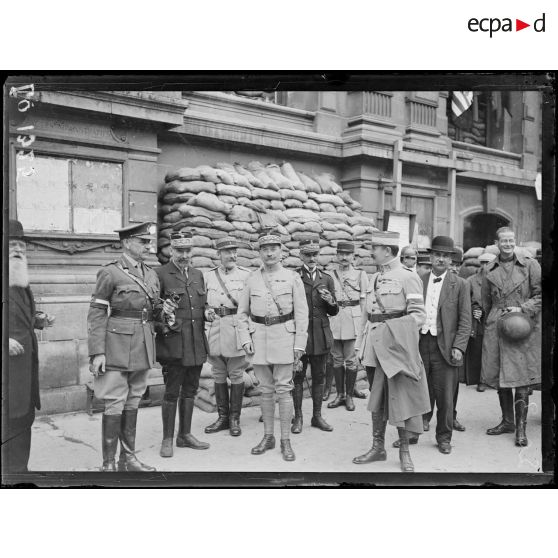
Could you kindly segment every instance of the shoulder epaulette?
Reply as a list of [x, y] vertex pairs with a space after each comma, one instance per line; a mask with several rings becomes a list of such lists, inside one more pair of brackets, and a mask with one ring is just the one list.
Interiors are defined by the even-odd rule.
[[118, 260], [114, 260], [112, 261], [107, 263], [102, 266], [105, 267], [110, 265], [114, 265], [112, 264], [116, 265], [118, 262]]

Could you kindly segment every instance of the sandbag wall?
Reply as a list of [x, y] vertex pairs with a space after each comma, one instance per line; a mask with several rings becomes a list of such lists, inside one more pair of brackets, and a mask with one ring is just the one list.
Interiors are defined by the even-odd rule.
[[[273, 226], [281, 233], [284, 253], [283, 264], [289, 268], [298, 268], [302, 263], [299, 257], [299, 241], [310, 234], [319, 234], [321, 249], [319, 264], [327, 269], [334, 258], [339, 240], [352, 240], [357, 245], [355, 264], [369, 273], [376, 271], [369, 251], [364, 248], [375, 228], [374, 221], [361, 213], [362, 206], [338, 185], [329, 173], [310, 175], [295, 170], [290, 163], [264, 165], [256, 160], [244, 166], [239, 164], [218, 163], [213, 167], [205, 165], [168, 172], [159, 196], [158, 259], [163, 264], [169, 261], [170, 233], [184, 229], [193, 233], [192, 265], [204, 272], [220, 264], [214, 245], [215, 240], [230, 234], [240, 241], [237, 264], [254, 270], [261, 265], [255, 243], [262, 228]], [[203, 368], [196, 404], [207, 411], [214, 411], [214, 386], [209, 366]], [[245, 397], [244, 405], [258, 403]], [[365, 379], [365, 371], [360, 371], [359, 380]]]

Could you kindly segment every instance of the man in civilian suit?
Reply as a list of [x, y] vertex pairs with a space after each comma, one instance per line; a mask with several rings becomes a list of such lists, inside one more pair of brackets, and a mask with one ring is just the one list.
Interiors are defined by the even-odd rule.
[[435, 404], [437, 409], [436, 439], [439, 451], [444, 454], [451, 454], [451, 442], [454, 414], [454, 396], [458, 380], [458, 369], [462, 364], [471, 329], [471, 300], [468, 285], [456, 275], [448, 271], [451, 264], [454, 247], [454, 240], [445, 236], [438, 236], [433, 239], [430, 254], [432, 271], [422, 276], [426, 312], [427, 316], [420, 332], [419, 350], [426, 370], [431, 406], [431, 411], [423, 416], [424, 429], [428, 431]]

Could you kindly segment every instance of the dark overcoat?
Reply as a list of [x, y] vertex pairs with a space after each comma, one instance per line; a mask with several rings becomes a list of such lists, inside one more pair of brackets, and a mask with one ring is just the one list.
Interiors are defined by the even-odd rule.
[[[308, 307], [308, 315], [309, 319], [308, 328], [308, 339], [305, 351], [306, 355], [319, 355], [329, 353], [333, 344], [333, 337], [330, 326], [329, 316], [334, 316], [338, 314], [339, 308], [335, 299], [335, 287], [332, 277], [326, 273], [320, 270], [316, 270], [316, 276], [314, 281], [304, 266], [299, 271], [305, 290], [306, 299]], [[327, 288], [332, 295], [335, 303], [331, 305], [322, 299], [319, 293], [319, 288]]]
[[35, 409], [40, 409], [40, 401], [38, 371], [38, 344], [34, 329], [42, 329], [43, 324], [36, 320], [36, 311], [33, 295], [30, 288], [16, 287], [9, 287], [9, 300], [8, 331], [9, 337], [14, 339], [22, 345], [24, 350], [23, 354], [15, 356], [9, 356], [7, 373], [8, 401], [7, 407], [9, 420], [15, 420], [23, 426], [28, 426], [33, 422]]
[[176, 317], [176, 323], [171, 330], [166, 329], [157, 333], [156, 343], [157, 351], [157, 360], [162, 364], [175, 363], [179, 362], [184, 366], [200, 366], [206, 361], [209, 350], [207, 338], [205, 332], [205, 313], [207, 298], [207, 294], [202, 271], [192, 267], [187, 267], [187, 278], [171, 260], [170, 262], [156, 269], [159, 278], [161, 290], [161, 299], [167, 299], [171, 293], [180, 295], [179, 305], [175, 313]]
[[[466, 281], [453, 273], [447, 272], [442, 284], [438, 303], [437, 322], [437, 341], [439, 349], [447, 363], [452, 366], [458, 367], [462, 365], [462, 361], [454, 361], [451, 356], [452, 348], [460, 349], [465, 354], [471, 331], [471, 305], [470, 288]], [[421, 276], [425, 301], [431, 272]]]
[[[509, 279], [498, 258], [488, 264], [483, 275], [481, 294], [483, 310], [486, 316], [483, 341], [481, 381], [494, 388], [509, 388], [540, 384], [541, 380], [541, 267], [535, 259], [519, 256], [516, 253]], [[502, 337], [498, 330], [498, 321], [507, 306], [519, 306], [532, 322], [532, 330], [530, 335], [522, 341], [511, 342]]]

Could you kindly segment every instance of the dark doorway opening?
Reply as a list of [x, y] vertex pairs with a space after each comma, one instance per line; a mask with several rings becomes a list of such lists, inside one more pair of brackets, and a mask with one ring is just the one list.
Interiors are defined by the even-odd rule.
[[465, 252], [472, 247], [485, 247], [486, 245], [493, 244], [496, 237], [496, 230], [501, 227], [509, 226], [509, 220], [499, 215], [486, 213], [478, 213], [466, 217], [464, 221], [463, 234], [463, 247]]

